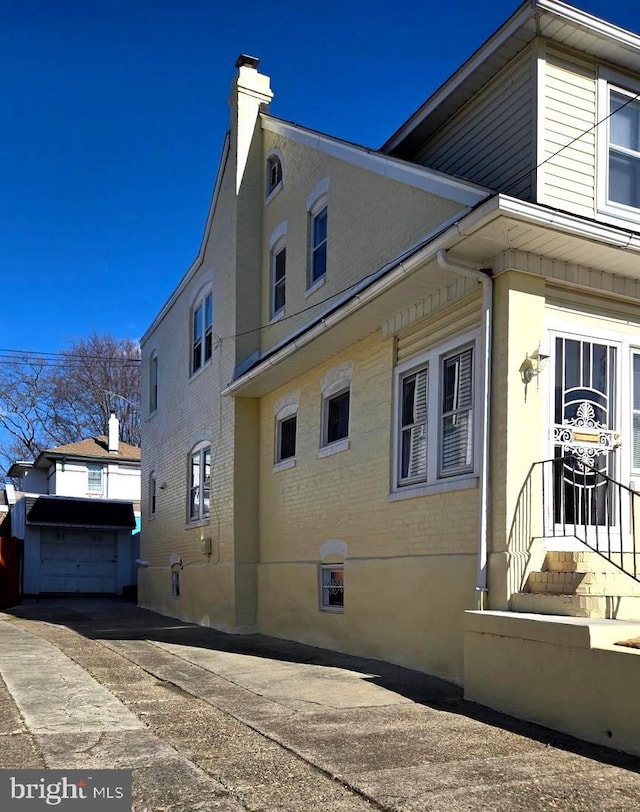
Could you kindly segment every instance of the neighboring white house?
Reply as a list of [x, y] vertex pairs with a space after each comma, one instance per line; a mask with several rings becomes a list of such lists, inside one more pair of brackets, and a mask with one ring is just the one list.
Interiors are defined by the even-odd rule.
[[131, 536], [138, 524], [140, 493], [140, 449], [119, 441], [119, 421], [112, 414], [108, 434], [43, 451], [34, 462], [14, 462], [7, 474], [18, 482], [15, 505], [11, 508], [11, 535], [24, 541], [23, 594], [60, 593], [119, 593], [136, 583], [135, 559], [138, 554]]

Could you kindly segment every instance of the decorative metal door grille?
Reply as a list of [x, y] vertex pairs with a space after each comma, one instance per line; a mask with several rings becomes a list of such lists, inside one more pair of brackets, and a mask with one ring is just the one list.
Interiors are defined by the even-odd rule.
[[616, 347], [591, 341], [556, 337], [555, 347], [554, 457], [563, 461], [554, 467], [554, 495], [553, 510], [555, 523], [559, 525], [610, 526], [616, 523], [615, 505], [608, 492], [606, 476], [613, 477], [613, 458], [610, 452], [618, 445], [619, 437], [615, 430]]

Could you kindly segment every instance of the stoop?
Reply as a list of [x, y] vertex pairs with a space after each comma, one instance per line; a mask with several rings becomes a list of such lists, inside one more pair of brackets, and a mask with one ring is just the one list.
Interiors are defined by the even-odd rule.
[[604, 618], [624, 620], [640, 620], [640, 583], [621, 571], [597, 553], [580, 551], [568, 552], [547, 551], [541, 571], [530, 573], [523, 591], [512, 595], [509, 608], [516, 612], [591, 618]]

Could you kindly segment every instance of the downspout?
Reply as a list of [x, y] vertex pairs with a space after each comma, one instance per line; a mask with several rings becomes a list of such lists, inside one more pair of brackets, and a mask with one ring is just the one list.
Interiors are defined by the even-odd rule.
[[480, 523], [478, 543], [477, 578], [476, 590], [479, 594], [479, 608], [484, 610], [486, 594], [488, 591], [487, 580], [488, 546], [489, 480], [490, 406], [492, 335], [493, 285], [489, 270], [478, 270], [449, 259], [446, 250], [438, 250], [437, 255], [438, 264], [444, 269], [478, 281], [483, 285], [482, 311], [482, 343], [484, 398], [482, 415], [480, 478]]

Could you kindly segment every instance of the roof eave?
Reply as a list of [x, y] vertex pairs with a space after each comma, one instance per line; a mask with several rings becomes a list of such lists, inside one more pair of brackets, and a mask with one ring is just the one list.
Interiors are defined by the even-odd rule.
[[[632, 51], [636, 56], [640, 54], [640, 37], [634, 33], [557, 0], [527, 0], [505, 23], [474, 52], [452, 76], [448, 78], [400, 128], [386, 141], [381, 150], [388, 153], [400, 151], [406, 142], [410, 142], [412, 134], [447, 100], [464, 86], [468, 86], [470, 78], [493, 57], [502, 52], [504, 57], [499, 63], [505, 64], [515, 56], [541, 32], [542, 36], [552, 39], [547, 32], [548, 23], [555, 19], [582, 28], [591, 39], [591, 47], [595, 49], [595, 42], [605, 40], [620, 49], [620, 53]], [[483, 84], [488, 78], [483, 76]]]

